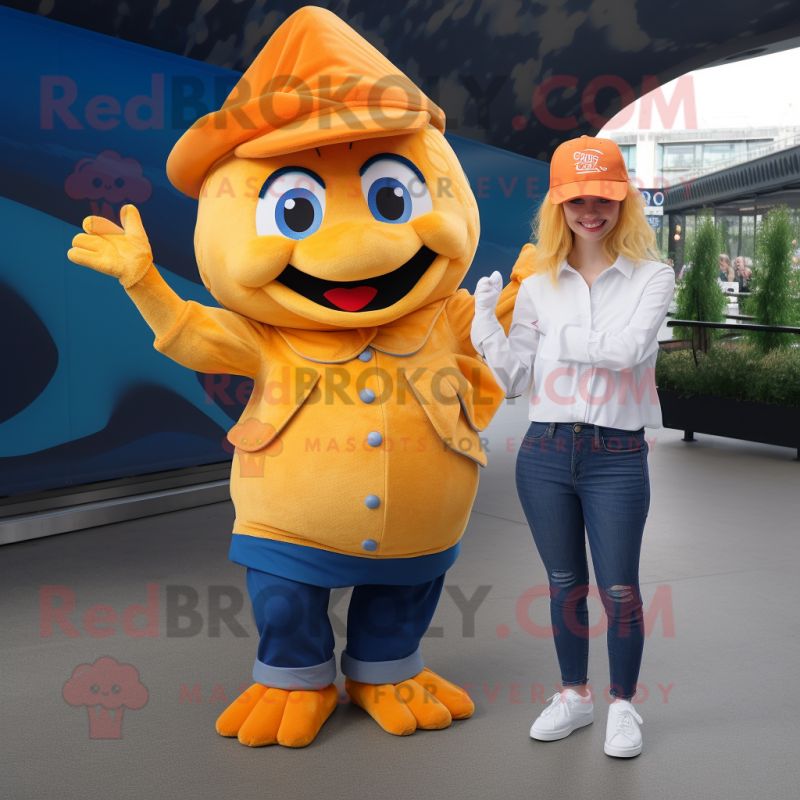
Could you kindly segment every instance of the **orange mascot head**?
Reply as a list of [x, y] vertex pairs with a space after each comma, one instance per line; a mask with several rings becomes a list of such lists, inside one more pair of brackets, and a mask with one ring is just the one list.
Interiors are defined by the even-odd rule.
[[218, 111], [201, 118], [177, 142], [168, 160], [168, 177], [179, 190], [200, 200], [194, 247], [205, 286], [224, 307], [261, 322], [284, 327], [329, 330], [380, 326], [455, 293], [472, 260], [480, 233], [477, 205], [455, 154], [443, 136], [444, 113], [380, 53], [331, 12], [311, 6], [294, 13], [277, 30]]

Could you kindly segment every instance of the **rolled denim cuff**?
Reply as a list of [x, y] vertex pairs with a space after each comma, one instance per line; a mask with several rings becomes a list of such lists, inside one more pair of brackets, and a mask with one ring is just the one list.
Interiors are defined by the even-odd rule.
[[423, 670], [424, 664], [420, 649], [418, 647], [415, 652], [402, 659], [387, 661], [366, 662], [358, 660], [352, 657], [345, 651], [341, 653], [341, 671], [346, 677], [359, 682], [379, 685], [386, 684], [396, 684], [413, 677]]
[[333, 683], [337, 675], [335, 656], [332, 656], [328, 661], [321, 664], [308, 667], [286, 668], [272, 666], [256, 660], [253, 670], [253, 678], [255, 682], [268, 687], [292, 690], [317, 690], [325, 687]]

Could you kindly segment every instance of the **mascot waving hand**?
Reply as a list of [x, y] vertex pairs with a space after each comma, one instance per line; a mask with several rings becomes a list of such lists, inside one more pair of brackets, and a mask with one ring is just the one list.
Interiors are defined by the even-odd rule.
[[[444, 114], [375, 49], [329, 11], [309, 7], [297, 11], [279, 27], [219, 110], [200, 119], [175, 145], [166, 168], [174, 187], [199, 201], [195, 246], [201, 278], [222, 309], [181, 300], [159, 275], [137, 210], [129, 205], [122, 210], [123, 229], [100, 217], [87, 218], [68, 255], [72, 261], [118, 278], [155, 334], [155, 348], [185, 367], [202, 372], [248, 376], [255, 388], [241, 419], [227, 437], [236, 446], [230, 485], [236, 514], [230, 558], [244, 566], [260, 638], [251, 687], [219, 717], [216, 730], [252, 747], [276, 743], [299, 748], [311, 742], [336, 706], [334, 639], [327, 613], [330, 588], [353, 586], [341, 665], [350, 698], [390, 733], [406, 736], [418, 728], [438, 729], [471, 715], [474, 706], [465, 693], [424, 666], [419, 643], [433, 616], [447, 570], [455, 561], [477, 488], [479, 465], [487, 464], [480, 437], [504, 395], [469, 342], [475, 299], [459, 286], [474, 256], [479, 236], [478, 207], [456, 156], [444, 138]], [[498, 302], [497, 315], [507, 330], [519, 284], [533, 250], [528, 248]]]

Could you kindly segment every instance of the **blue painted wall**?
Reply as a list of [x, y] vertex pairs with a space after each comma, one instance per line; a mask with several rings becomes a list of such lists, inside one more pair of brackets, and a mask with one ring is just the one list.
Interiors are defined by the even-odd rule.
[[[225, 392], [209, 397], [204, 388], [206, 377], [180, 367], [152, 349], [153, 335], [116, 281], [67, 261], [66, 254], [83, 218], [93, 213], [117, 214], [124, 203], [133, 201], [141, 212], [161, 274], [183, 298], [216, 305], [199, 280], [192, 250], [196, 203], [173, 189], [166, 178], [165, 163], [173, 144], [198, 115], [220, 105], [239, 73], [0, 7], [0, 62], [3, 74], [15, 76], [1, 85], [3, 114], [0, 118], [0, 317], [0, 377], [0, 496], [222, 461], [231, 458], [223, 439], [242, 407], [235, 399], [236, 377]], [[480, 203], [482, 233], [478, 254], [463, 284], [471, 290], [480, 276], [498, 268], [507, 278], [517, 253], [530, 236], [529, 223], [548, 184], [549, 165], [448, 134]]]

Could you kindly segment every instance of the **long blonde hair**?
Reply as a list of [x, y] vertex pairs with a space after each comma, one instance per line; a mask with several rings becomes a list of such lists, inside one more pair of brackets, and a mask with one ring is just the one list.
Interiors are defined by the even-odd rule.
[[[636, 266], [645, 261], [661, 259], [656, 246], [655, 232], [647, 221], [644, 212], [644, 199], [637, 188], [628, 179], [628, 193], [621, 202], [618, 220], [615, 226], [602, 240], [603, 251], [607, 260], [612, 264], [621, 255], [631, 259]], [[562, 204], [553, 204], [547, 192], [532, 223], [533, 239], [536, 249], [535, 259], [536, 273], [548, 273], [554, 286], [558, 288], [557, 274], [560, 266], [572, 250], [574, 235], [567, 223]]]

